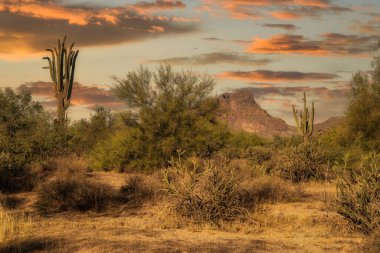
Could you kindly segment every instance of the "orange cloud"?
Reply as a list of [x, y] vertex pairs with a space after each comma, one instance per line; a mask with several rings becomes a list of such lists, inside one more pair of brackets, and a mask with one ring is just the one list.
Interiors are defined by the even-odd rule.
[[279, 71], [259, 70], [254, 71], [246, 71], [226, 72], [219, 74], [218, 78], [228, 79], [232, 79], [245, 81], [258, 82], [289, 82], [310, 81], [316, 81], [329, 80], [334, 79], [340, 77], [336, 74], [324, 73], [308, 73], [293, 71]]
[[272, 12], [271, 14], [274, 18], [284, 20], [292, 20], [301, 18], [304, 15], [296, 13], [288, 12], [282, 11], [284, 12]]
[[310, 40], [300, 35], [278, 35], [265, 39], [259, 38], [255, 38], [246, 52], [257, 53], [282, 54], [300, 54], [324, 56], [349, 55], [361, 56], [368, 51], [368, 48], [380, 38], [380, 36], [369, 36], [349, 35], [334, 33], [322, 34], [321, 40]]
[[211, 13], [216, 13], [215, 8], [219, 7], [231, 15], [231, 17], [238, 19], [256, 19], [263, 18], [270, 8], [269, 14], [273, 17], [279, 19], [297, 19], [305, 17], [316, 17], [326, 12], [334, 12], [334, 13], [352, 10], [350, 9], [334, 5], [328, 0], [233, 0], [235, 1], [227, 0], [203, 0], [204, 5], [203, 5], [202, 9]]
[[131, 4], [121, 7], [114, 7], [110, 8], [77, 4], [73, 6], [64, 6], [64, 1], [54, 0], [0, 0], [0, 58], [10, 60], [39, 56], [44, 49], [53, 46], [57, 38], [57, 32], [65, 34], [79, 46], [113, 45], [128, 42], [142, 40], [164, 34], [189, 32], [196, 29], [196, 20], [166, 16], [162, 14], [158, 16], [147, 12], [140, 12], [136, 10], [144, 7], [151, 11], [184, 8], [186, 5], [180, 1], [160, 0]]
[[[86, 86], [78, 83], [74, 83], [73, 90], [73, 94], [71, 102], [71, 106], [84, 106], [89, 107], [93, 106], [97, 104], [101, 105], [105, 107], [126, 107], [125, 103], [117, 99], [107, 87], [101, 86]], [[34, 97], [38, 100], [44, 101], [44, 105], [51, 105], [51, 107], [55, 106], [55, 99], [51, 90], [52, 84], [49, 82], [31, 82], [19, 86], [19, 89], [25, 89], [30, 91]]]

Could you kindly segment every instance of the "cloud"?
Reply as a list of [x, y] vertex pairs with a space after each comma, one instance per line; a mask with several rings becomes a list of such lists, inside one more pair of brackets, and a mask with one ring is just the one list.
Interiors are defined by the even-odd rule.
[[272, 60], [264, 58], [260, 59], [256, 59], [256, 58], [249, 55], [236, 53], [232, 52], [214, 52], [212, 53], [202, 54], [190, 57], [178, 57], [145, 61], [148, 63], [166, 63], [176, 65], [196, 65], [219, 64], [233, 64], [242, 65], [261, 66], [266, 65], [272, 62]]
[[293, 71], [281, 71], [259, 70], [254, 71], [245, 71], [225, 72], [218, 75], [219, 78], [226, 79], [231, 79], [247, 81], [254, 82], [289, 82], [310, 81], [322, 81], [334, 79], [341, 77], [335, 74], [325, 73], [309, 73]]
[[225, 40], [220, 38], [214, 37], [205, 37], [207, 38], [202, 38], [202, 40], [211, 41], [223, 41]]
[[[36, 53], [41, 53], [44, 49], [54, 46], [58, 37], [63, 36], [63, 32], [68, 35], [69, 39], [75, 41], [79, 47], [119, 44], [129, 42], [133, 42], [167, 34], [176, 34], [196, 31], [198, 22], [187, 19], [169, 16], [152, 14], [148, 11], [172, 8], [182, 8], [186, 6], [180, 1], [167, 1], [157, 0], [153, 2], [141, 2], [135, 5], [130, 4], [122, 7], [90, 7], [86, 5], [65, 6], [58, 0], [51, 1], [39, 0], [0, 0], [0, 58], [14, 58], [21, 55], [32, 55]], [[150, 6], [144, 11], [138, 11], [144, 4]]]
[[346, 86], [338, 88], [330, 89], [326, 87], [321, 87], [299, 86], [295, 87], [291, 86], [281, 86], [268, 83], [266, 87], [256, 87], [242, 88], [247, 89], [251, 91], [254, 95], [257, 98], [265, 96], [277, 96], [294, 98], [305, 92], [314, 96], [316, 96], [320, 99], [331, 99], [343, 97], [347, 97], [349, 95], [350, 89]]
[[260, 26], [271, 28], [275, 28], [287, 30], [295, 30], [297, 27], [295, 25], [289, 24], [273, 24], [265, 23], [267, 24], [263, 24]]
[[319, 17], [323, 14], [328, 13], [338, 13], [352, 11], [350, 8], [342, 7], [334, 4], [329, 0], [236, 0], [232, 1], [228, 0], [203, 0], [204, 5], [202, 9], [215, 14], [218, 12], [214, 9], [218, 7], [227, 12], [232, 18], [239, 19], [259, 19], [264, 18], [268, 14], [277, 19], [297, 19], [307, 17]]
[[353, 35], [348, 35], [336, 33], [328, 33], [320, 36], [321, 40], [311, 40], [301, 35], [277, 35], [266, 39], [258, 38], [254, 39], [247, 51], [253, 53], [287, 54], [297, 53], [300, 54], [324, 56], [335, 55], [361, 55], [369, 51], [369, 49], [376, 41], [380, 39], [380, 36], [373, 35], [369, 36]]
[[[110, 108], [115, 108], [126, 107], [125, 103], [117, 99], [112, 93], [107, 86], [86, 86], [78, 83], [74, 83], [71, 104], [72, 107], [79, 106], [92, 107], [97, 104]], [[45, 106], [51, 107], [55, 107], [55, 100], [54, 96], [52, 92], [52, 83], [39, 81], [40, 82], [32, 82], [23, 84], [19, 86], [19, 89], [24, 89], [29, 90], [32, 94], [37, 100], [41, 100]]]

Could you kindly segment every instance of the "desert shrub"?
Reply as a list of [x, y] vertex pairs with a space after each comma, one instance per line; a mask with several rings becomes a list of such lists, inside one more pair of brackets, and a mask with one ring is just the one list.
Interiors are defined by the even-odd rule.
[[97, 143], [101, 141], [106, 139], [113, 131], [116, 123], [116, 116], [114, 115], [108, 110], [101, 106], [96, 105], [93, 109], [94, 113], [92, 113], [89, 119], [82, 119], [73, 123], [68, 129], [71, 136], [71, 140], [70, 140], [72, 148], [77, 153], [89, 153]]
[[107, 209], [115, 199], [116, 195], [115, 191], [108, 185], [91, 181], [83, 177], [67, 177], [65, 178], [59, 178], [46, 182], [39, 187], [38, 192], [38, 200], [37, 205], [39, 209], [44, 212], [49, 213], [64, 211], [86, 211], [93, 210], [99, 212]]
[[325, 152], [315, 145], [310, 144], [306, 145], [302, 145], [295, 147], [290, 146], [279, 150], [277, 154], [273, 157], [272, 162], [272, 168], [271, 173], [278, 175], [282, 178], [294, 182], [298, 182], [312, 180], [310, 179], [319, 180], [324, 179], [327, 169], [328, 161]]
[[92, 151], [90, 157], [92, 167], [96, 170], [106, 170], [129, 171], [141, 170], [143, 168], [149, 169], [149, 162], [155, 163], [154, 161], [148, 160], [144, 161], [144, 157], [147, 155], [144, 149], [141, 133], [139, 129], [129, 127], [118, 131], [111, 135], [109, 139], [98, 143]]
[[346, 161], [345, 166], [339, 166], [335, 168], [338, 178], [337, 189], [338, 187], [338, 213], [340, 214], [348, 220], [358, 229], [364, 233], [369, 234], [376, 230], [380, 230], [380, 154], [373, 153], [364, 158], [363, 156], [362, 165], [358, 168], [350, 168]]
[[43, 160], [51, 155], [55, 145], [52, 138], [53, 133], [50, 116], [43, 110], [41, 105], [33, 101], [30, 92], [23, 90], [14, 91], [9, 89], [0, 89], [0, 183], [0, 191], [7, 191], [30, 190], [32, 187], [30, 179], [32, 174], [26, 166], [33, 162]]
[[[160, 66], [155, 73], [141, 67], [138, 71], [130, 72], [123, 78], [115, 78], [114, 92], [119, 98], [125, 100], [135, 111], [135, 119], [128, 117], [128, 126], [125, 130], [129, 131], [128, 138], [133, 139], [132, 144], [127, 144], [124, 150], [117, 153], [117, 160], [120, 155], [124, 158], [115, 165], [121, 166], [123, 170], [137, 169], [142, 170], [150, 170], [167, 166], [167, 162], [175, 153], [177, 149], [187, 150], [186, 156], [196, 156], [207, 157], [223, 146], [228, 136], [228, 130], [226, 126], [218, 122], [215, 114], [217, 107], [217, 101], [208, 98], [214, 86], [215, 81], [209, 75], [201, 75], [188, 71], [175, 72], [170, 66]], [[107, 163], [114, 163], [111, 159]]]
[[0, 205], [0, 247], [7, 245], [11, 241], [16, 241], [24, 238], [30, 235], [30, 233], [32, 226], [32, 219], [24, 214], [16, 214], [6, 210]]
[[276, 148], [282, 148], [290, 146], [297, 146], [303, 143], [303, 137], [299, 135], [283, 136], [275, 135], [274, 137], [273, 135], [272, 145]]
[[247, 179], [240, 184], [239, 189], [240, 201], [243, 206], [248, 209], [253, 209], [260, 204], [265, 203], [274, 203], [282, 201], [289, 201], [296, 200], [301, 197], [297, 192], [294, 185], [281, 179], [277, 177], [269, 176], [262, 176], [260, 177]]
[[122, 201], [127, 202], [133, 202], [133, 204], [140, 204], [146, 200], [151, 200], [154, 198], [156, 189], [154, 187], [151, 183], [146, 180], [143, 176], [135, 175], [128, 178], [123, 186], [121, 187], [120, 192], [120, 196]]
[[221, 221], [231, 221], [243, 218], [246, 214], [246, 209], [243, 208], [240, 203], [238, 187], [238, 180], [235, 174], [232, 172], [218, 170], [211, 162], [207, 162], [200, 164], [194, 161], [191, 166], [186, 166], [179, 157], [177, 161], [172, 160], [170, 169], [168, 169], [164, 175], [165, 189], [175, 200], [174, 209], [178, 214], [191, 219], [195, 222], [210, 222], [217, 223]]
[[255, 134], [244, 132], [233, 132], [229, 137], [227, 142], [225, 146], [221, 151], [223, 155], [230, 159], [251, 158], [255, 152], [257, 147], [259, 147], [269, 143], [269, 141], [264, 138], [259, 136]]

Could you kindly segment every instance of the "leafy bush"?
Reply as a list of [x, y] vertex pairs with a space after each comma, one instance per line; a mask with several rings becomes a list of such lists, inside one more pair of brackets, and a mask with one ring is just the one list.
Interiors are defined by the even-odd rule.
[[319, 147], [314, 145], [309, 144], [307, 145], [302, 145], [295, 147], [287, 147], [281, 150], [274, 156], [272, 160], [273, 164], [272, 172], [279, 175], [280, 177], [293, 182], [299, 182], [314, 179], [318, 180], [323, 179], [325, 174], [327, 170], [327, 165], [328, 161], [325, 153]]
[[357, 228], [364, 233], [369, 234], [380, 229], [380, 154], [373, 153], [368, 156], [363, 158], [361, 167], [353, 169], [346, 162], [344, 166], [339, 166], [335, 168], [338, 176], [338, 181], [337, 185], [338, 189], [338, 213], [350, 221]]
[[251, 158], [256, 151], [256, 147], [262, 146], [269, 143], [269, 141], [255, 134], [248, 133], [244, 132], [234, 132], [231, 133], [225, 146], [221, 151], [223, 155], [230, 159], [247, 158]]
[[[140, 170], [150, 170], [167, 166], [167, 162], [175, 153], [179, 149], [187, 150], [187, 156], [196, 156], [207, 157], [224, 145], [228, 136], [228, 128], [217, 121], [215, 113], [217, 106], [216, 101], [208, 98], [214, 86], [214, 80], [206, 75], [201, 75], [188, 71], [176, 72], [169, 66], [160, 66], [155, 73], [142, 67], [137, 71], [131, 72], [124, 78], [115, 78], [116, 83], [114, 91], [117, 96], [127, 102], [129, 106], [134, 107], [136, 118], [128, 117], [125, 139], [130, 139], [132, 144], [126, 143], [124, 148], [120, 147], [115, 158], [117, 162], [112, 161], [113, 156], [106, 162], [105, 156], [101, 165], [107, 167], [107, 163], [122, 170], [136, 169]], [[98, 153], [108, 153], [102, 150], [101, 145], [96, 148]]]
[[164, 174], [164, 180], [166, 187], [166, 191], [176, 200], [174, 210], [181, 215], [190, 218], [196, 222], [200, 222], [209, 221], [215, 223], [222, 221], [230, 221], [242, 218], [246, 215], [246, 210], [241, 206], [240, 201], [238, 187], [238, 181], [233, 172], [223, 172], [214, 167], [209, 161], [202, 165], [194, 161], [190, 167], [184, 164], [179, 156], [178, 161], [171, 160], [171, 168]]
[[108, 185], [91, 181], [82, 177], [67, 177], [65, 178], [59, 178], [42, 184], [38, 192], [38, 200], [37, 205], [40, 210], [47, 213], [63, 211], [84, 211], [93, 210], [99, 212], [104, 210], [111, 205], [111, 203], [115, 200], [116, 194], [114, 190]]
[[380, 56], [374, 56], [372, 63], [373, 70], [366, 72], [357, 72], [353, 77], [351, 84], [351, 94], [348, 108], [346, 114], [348, 125], [350, 139], [354, 136], [359, 144], [366, 149], [375, 150], [380, 150], [380, 108], [379, 104], [380, 98]]

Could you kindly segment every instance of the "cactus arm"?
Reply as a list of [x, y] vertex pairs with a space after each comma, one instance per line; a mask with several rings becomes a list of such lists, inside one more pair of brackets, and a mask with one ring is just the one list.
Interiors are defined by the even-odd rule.
[[309, 130], [310, 128], [309, 134], [309, 138], [312, 134], [314, 129], [314, 114], [315, 116], [314, 101], [312, 104], [312, 111], [310, 116], [309, 125]]
[[293, 106], [293, 114], [296, 124], [297, 130], [300, 134], [301, 132], [301, 128], [299, 120], [297, 113], [297, 109], [296, 111], [294, 104]]

